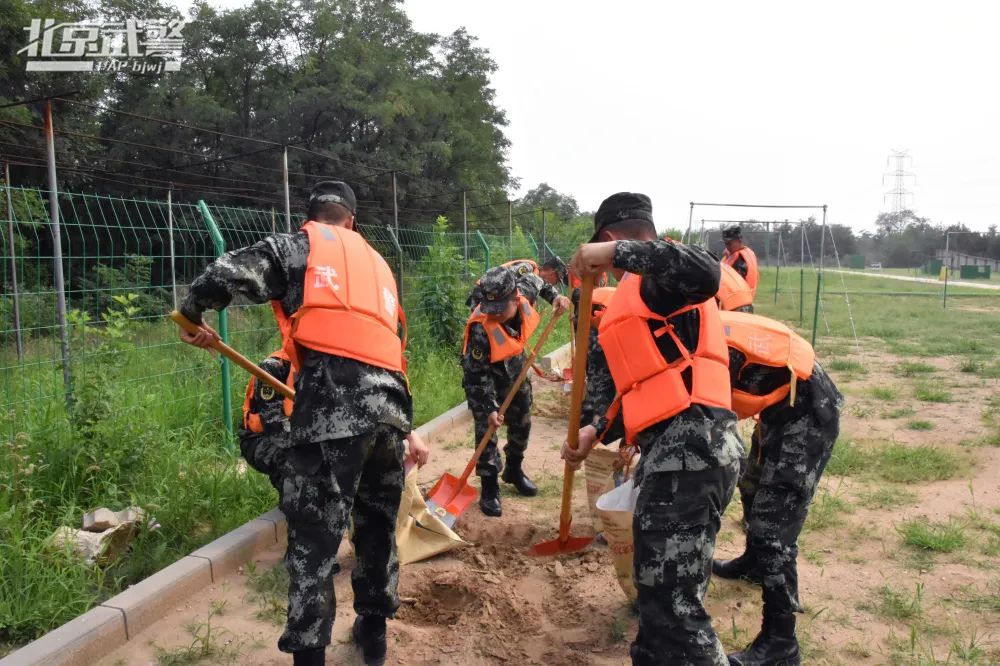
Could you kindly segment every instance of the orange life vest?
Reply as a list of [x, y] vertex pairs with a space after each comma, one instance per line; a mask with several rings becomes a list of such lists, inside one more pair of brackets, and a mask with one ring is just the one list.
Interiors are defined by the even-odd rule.
[[479, 323], [484, 327], [490, 342], [490, 363], [496, 363], [517, 356], [523, 351], [528, 341], [540, 322], [540, 316], [524, 296], [518, 295], [518, 306], [520, 310], [522, 320], [519, 334], [516, 338], [511, 336], [500, 322], [482, 313], [478, 305], [467, 321], [464, 334], [463, 356], [467, 351], [470, 329], [473, 323]]
[[[665, 317], [652, 312], [643, 301], [640, 294], [641, 279], [626, 278], [619, 283], [615, 296], [603, 316], [599, 328], [599, 340], [607, 358], [609, 368], [620, 398], [627, 440], [631, 441], [641, 431], [681, 412], [693, 404], [730, 409], [731, 401], [729, 386], [728, 353], [715, 299], [681, 308]], [[698, 347], [693, 351], [687, 350], [673, 329], [670, 319], [695, 309], [699, 316]], [[657, 347], [655, 339], [663, 335], [670, 335], [682, 356], [669, 364]], [[687, 389], [681, 373], [691, 368], [691, 391]], [[650, 327], [651, 320], [663, 324], [653, 332]]]
[[597, 328], [601, 320], [616, 291], [616, 287], [600, 287], [594, 289], [592, 293], [592, 303], [591, 308], [592, 312], [591, 323], [593, 327]]
[[[243, 413], [243, 428], [257, 434], [264, 432], [264, 426], [259, 413], [252, 411], [252, 399], [257, 379], [252, 376], [245, 389], [245, 398], [242, 409]], [[291, 417], [294, 402], [286, 396], [283, 400], [283, 412], [286, 417]], [[290, 386], [294, 384], [295, 368], [291, 367], [287, 378], [275, 378]], [[287, 362], [291, 363], [290, 359], [284, 350], [278, 350], [269, 355], [271, 357], [281, 359]]]
[[729, 311], [752, 304], [754, 295], [753, 291], [739, 273], [726, 262], [720, 264], [721, 272], [720, 286], [716, 296], [721, 310]]
[[[278, 302], [271, 302], [285, 343], [283, 347], [295, 367], [299, 366], [296, 344], [335, 356], [345, 357], [393, 371], [405, 372], [404, 352], [406, 332], [405, 316], [399, 302], [394, 276], [384, 258], [374, 250], [360, 234], [342, 227], [309, 221], [303, 227], [309, 237], [310, 247], [306, 270], [302, 305], [292, 317], [287, 317]], [[397, 333], [400, 322], [403, 327], [403, 339]]]
[[758, 262], [755, 254], [753, 250], [745, 245], [733, 254], [725, 253], [721, 261], [732, 267], [741, 255], [747, 266], [747, 274], [745, 280], [754, 295], [759, 281], [759, 275]]
[[721, 312], [720, 316], [727, 344], [745, 355], [746, 361], [740, 373], [749, 365], [759, 365], [778, 368], [788, 368], [791, 372], [790, 382], [765, 395], [755, 395], [734, 387], [732, 393], [732, 405], [739, 418], [749, 418], [778, 403], [789, 395], [791, 405], [795, 400], [795, 389], [797, 381], [808, 379], [812, 375], [816, 354], [810, 344], [784, 324], [762, 316], [743, 312]]

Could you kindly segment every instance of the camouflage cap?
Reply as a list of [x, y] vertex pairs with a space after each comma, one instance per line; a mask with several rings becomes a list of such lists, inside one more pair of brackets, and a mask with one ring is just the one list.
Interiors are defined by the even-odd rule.
[[317, 182], [313, 187], [310, 193], [309, 200], [310, 204], [315, 202], [322, 203], [335, 203], [345, 207], [353, 216], [356, 212], [357, 204], [355, 194], [348, 184], [341, 181], [328, 180]]
[[484, 274], [479, 283], [482, 295], [482, 299], [480, 303], [480, 308], [483, 313], [491, 315], [498, 315], [502, 313], [511, 297], [516, 294], [516, 282], [514, 273], [507, 268], [501, 266], [490, 269]]
[[722, 237], [724, 241], [732, 240], [737, 239], [742, 239], [742, 230], [740, 226], [733, 226], [727, 228], [722, 231]]
[[546, 268], [554, 271], [558, 277], [559, 283], [564, 284], [568, 284], [568, 269], [564, 261], [559, 256], [553, 256], [546, 260], [541, 266], [542, 268]]

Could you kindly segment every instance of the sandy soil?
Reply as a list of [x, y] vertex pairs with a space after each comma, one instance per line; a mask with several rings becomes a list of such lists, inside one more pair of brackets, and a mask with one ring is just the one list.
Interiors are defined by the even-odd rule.
[[[865, 664], [1000, 663], [1000, 603], [996, 599], [1000, 560], [988, 545], [1000, 522], [1000, 448], [966, 446], [985, 432], [980, 418], [984, 399], [998, 390], [998, 379], [979, 387], [953, 386], [954, 403], [919, 403], [911, 397], [913, 382], [962, 380], [950, 358], [935, 363], [940, 369], [928, 377], [902, 378], [889, 371], [897, 360], [883, 354], [866, 375], [836, 377], [850, 398], [841, 427], [845, 438], [873, 445], [893, 441], [909, 446], [928, 444], [953, 452], [962, 469], [953, 479], [902, 486], [863, 475], [825, 478], [816, 502], [835, 497], [845, 503], [828, 526], [806, 529], [800, 544], [800, 590], [806, 611], [799, 623], [806, 664]], [[558, 419], [564, 398], [555, 384], [535, 383], [540, 415], [536, 416], [527, 468], [543, 490], [539, 497], [524, 500], [504, 485], [504, 517], [487, 520], [473, 506], [455, 529], [473, 545], [436, 559], [403, 567], [399, 586], [404, 605], [390, 628], [390, 663], [414, 666], [428, 664], [624, 664], [636, 623], [615, 580], [607, 547], [596, 543], [581, 554], [545, 560], [525, 555], [527, 545], [555, 536], [562, 468], [557, 451], [565, 433], [565, 422]], [[278, 664], [291, 663], [275, 646], [281, 626], [255, 617], [262, 607], [248, 588], [246, 568], [201, 592], [100, 663], [110, 664], [193, 663], [177, 661], [183, 647], [204, 645], [205, 621], [211, 613], [217, 652], [201, 663]], [[706, 602], [726, 648], [742, 647], [757, 631], [760, 609], [759, 590], [743, 583], [713, 580]], [[923, 516], [933, 520], [961, 520], [969, 542], [954, 553], [926, 554], [904, 544], [897, 528], [906, 519]], [[343, 569], [335, 579], [339, 608], [328, 663], [361, 664], [347, 636], [353, 619], [350, 584], [353, 557], [346, 542], [339, 556]], [[421, 483], [429, 485], [444, 471], [459, 472], [471, 450], [471, 434], [462, 427], [434, 449], [432, 462], [421, 471]], [[720, 557], [736, 556], [742, 549], [739, 502], [735, 500], [727, 514], [718, 547]], [[884, 608], [884, 585], [922, 600], [911, 616]], [[913, 499], [894, 509], [873, 509], [865, 498], [875, 490], [903, 490]], [[583, 484], [576, 484], [574, 534], [591, 534]], [[277, 549], [261, 554], [252, 566], [258, 573], [280, 564], [281, 551]], [[892, 404], [871, 397], [874, 386], [898, 386], [899, 396]], [[932, 430], [906, 430], [906, 418], [931, 421]], [[884, 414], [912, 404], [914, 416], [892, 419]], [[969, 511], [980, 517], [975, 527]]]

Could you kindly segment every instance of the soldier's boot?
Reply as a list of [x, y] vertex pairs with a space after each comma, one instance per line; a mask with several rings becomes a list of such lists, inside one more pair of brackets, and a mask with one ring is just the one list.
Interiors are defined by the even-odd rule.
[[539, 488], [527, 477], [523, 470], [521, 461], [508, 458], [507, 463], [500, 478], [505, 482], [513, 485], [521, 496], [536, 496]]
[[360, 648], [365, 666], [381, 666], [385, 664], [387, 650], [386, 635], [386, 621], [384, 617], [368, 616], [357, 616], [352, 629], [352, 639]]
[[482, 513], [487, 516], [494, 517], [499, 517], [503, 514], [500, 499], [500, 491], [498, 478], [494, 475], [480, 477], [482, 488], [479, 502]]
[[757, 585], [762, 585], [762, 576], [752, 556], [749, 552], [745, 552], [737, 558], [726, 560], [713, 560], [712, 565], [712, 571], [713, 575], [726, 579], [741, 579]]
[[325, 666], [325, 646], [321, 647], [313, 648], [293, 652], [293, 666]]
[[761, 632], [745, 650], [728, 656], [730, 666], [800, 666], [801, 662], [799, 647], [795, 633], [795, 615], [791, 613], [770, 613], [765, 609]]

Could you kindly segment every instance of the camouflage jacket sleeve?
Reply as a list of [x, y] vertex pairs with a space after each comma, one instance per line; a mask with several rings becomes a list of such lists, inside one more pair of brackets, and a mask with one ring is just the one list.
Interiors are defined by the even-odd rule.
[[614, 267], [642, 276], [640, 292], [645, 303], [655, 312], [665, 316], [686, 305], [701, 303], [715, 296], [719, 287], [721, 270], [716, 259], [705, 248], [657, 240], [653, 241], [618, 241], [613, 262]]
[[465, 352], [462, 357], [463, 383], [470, 409], [488, 413], [499, 409], [499, 404], [496, 399], [496, 393], [491, 370], [490, 355], [490, 344], [484, 327], [480, 323], [475, 323], [470, 327], [468, 343]]
[[552, 285], [535, 276], [542, 284], [539, 290], [539, 296], [551, 305], [557, 297], [561, 295], [559, 291]]
[[519, 293], [525, 297], [534, 306], [540, 294], [544, 297], [542, 289], [546, 284], [540, 277], [532, 273], [516, 274], [516, 283]]
[[236, 295], [242, 296], [254, 303], [260, 303], [283, 298], [287, 289], [287, 276], [273, 237], [269, 237], [253, 245], [228, 252], [211, 263], [192, 283], [180, 310], [187, 318], [196, 323], [201, 323], [203, 311], [210, 309], [220, 310], [226, 307]]

